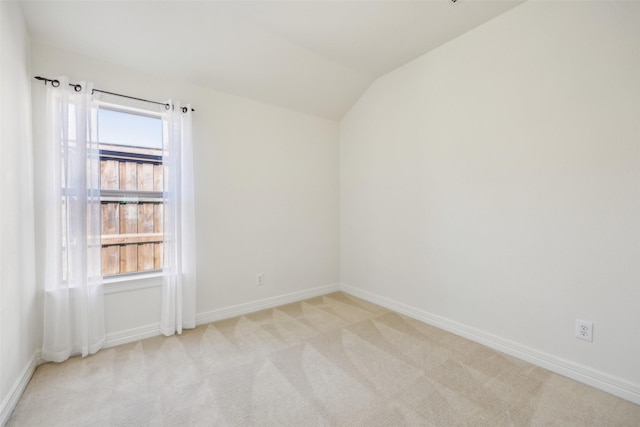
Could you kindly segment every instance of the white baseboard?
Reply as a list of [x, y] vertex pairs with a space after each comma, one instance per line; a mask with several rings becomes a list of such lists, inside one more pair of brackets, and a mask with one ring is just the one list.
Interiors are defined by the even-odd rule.
[[339, 290], [339, 284], [333, 284], [287, 294], [263, 299], [250, 302], [222, 308], [199, 314], [196, 317], [196, 325], [201, 325], [265, 309], [272, 308], [277, 306], [295, 302], [314, 297], [328, 294]]
[[[339, 290], [339, 284], [333, 284], [278, 296], [254, 301], [233, 306], [218, 309], [202, 313], [196, 315], [196, 326], [241, 315], [298, 301], [313, 297], [327, 294]], [[160, 326], [159, 322], [126, 330], [107, 334], [105, 344], [103, 348], [108, 348], [137, 341], [148, 338], [161, 335]]]
[[27, 386], [37, 367], [40, 363], [40, 353], [38, 350], [32, 357], [22, 371], [7, 395], [2, 401], [0, 405], [0, 426], [4, 426], [10, 417], [14, 409]]
[[344, 283], [340, 283], [340, 290], [354, 296], [447, 331], [466, 338], [533, 364], [601, 390], [640, 405], [640, 385], [625, 380], [526, 346], [445, 318], [397, 301], [371, 293]]
[[157, 323], [138, 327], [123, 331], [107, 334], [105, 344], [102, 348], [108, 348], [137, 341], [148, 338], [160, 335], [160, 322]]

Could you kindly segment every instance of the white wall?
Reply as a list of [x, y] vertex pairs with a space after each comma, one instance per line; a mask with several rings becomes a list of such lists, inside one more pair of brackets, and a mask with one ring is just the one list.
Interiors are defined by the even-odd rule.
[[1, 1], [0, 7], [0, 208], [0, 426], [5, 420], [35, 366], [36, 353], [39, 347], [39, 329], [37, 325], [34, 262], [34, 236], [33, 221], [34, 209], [32, 183], [31, 102], [30, 83], [29, 38], [18, 3]]
[[[339, 173], [338, 123], [153, 75], [142, 73], [40, 44], [32, 44], [32, 67], [34, 75], [52, 76], [67, 75], [72, 81], [91, 80], [96, 88], [161, 101], [170, 98], [191, 103], [196, 110], [193, 120], [194, 130], [196, 189], [196, 218], [198, 262], [197, 313], [199, 321], [211, 320], [230, 307], [300, 293], [338, 283], [338, 231]], [[107, 332], [112, 341], [157, 330], [160, 310], [160, 288], [154, 287], [127, 292], [109, 293], [105, 296]], [[41, 82], [34, 84], [34, 106], [39, 104], [43, 94]], [[264, 273], [265, 284], [258, 288], [255, 283], [255, 273]], [[36, 129], [42, 118], [42, 113], [35, 112]]]
[[[341, 280], [348, 290], [399, 307], [457, 331], [511, 350], [558, 369], [567, 368], [583, 380], [593, 374], [596, 382], [603, 381], [611, 391], [640, 402], [640, 113], [640, 2], [528, 2], [379, 79], [357, 103], [341, 123]], [[594, 341], [590, 343], [573, 338], [576, 317], [594, 322]]]

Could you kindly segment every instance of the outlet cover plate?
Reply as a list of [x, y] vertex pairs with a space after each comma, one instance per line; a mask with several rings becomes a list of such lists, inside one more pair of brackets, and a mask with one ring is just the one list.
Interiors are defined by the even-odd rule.
[[593, 326], [592, 322], [587, 321], [579, 319], [576, 319], [575, 328], [575, 337], [579, 339], [585, 340], [591, 342], [593, 341]]

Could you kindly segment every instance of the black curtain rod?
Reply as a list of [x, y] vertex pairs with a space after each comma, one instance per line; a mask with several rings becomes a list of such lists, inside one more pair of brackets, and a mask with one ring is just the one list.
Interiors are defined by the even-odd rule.
[[[135, 97], [97, 89], [93, 89], [92, 94], [96, 92], [102, 93], [106, 94], [125, 98], [159, 105], [164, 105], [166, 110], [173, 108], [170, 104]], [[48, 81], [54, 87], [59, 87], [60, 81], [56, 79], [50, 79], [38, 76], [33, 77], [39, 81], [44, 81], [46, 86]], [[82, 86], [78, 84], [69, 83], [69, 86], [74, 87], [75, 92], [79, 92], [82, 90]], [[181, 109], [183, 113], [187, 113], [187, 107], [182, 107]], [[195, 111], [192, 107], [190, 111]]]

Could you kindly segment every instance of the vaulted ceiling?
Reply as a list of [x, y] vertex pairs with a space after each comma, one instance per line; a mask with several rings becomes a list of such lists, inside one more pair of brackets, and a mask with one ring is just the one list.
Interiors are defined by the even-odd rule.
[[515, 0], [479, 0], [371, 1], [123, 1], [48, 1], [22, 1], [25, 18], [33, 40], [85, 55], [137, 69], [179, 78], [186, 81], [338, 121], [375, 79], [462, 34], [521, 3]]

